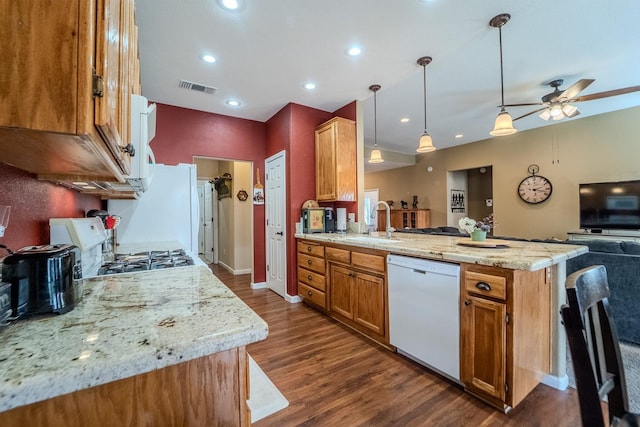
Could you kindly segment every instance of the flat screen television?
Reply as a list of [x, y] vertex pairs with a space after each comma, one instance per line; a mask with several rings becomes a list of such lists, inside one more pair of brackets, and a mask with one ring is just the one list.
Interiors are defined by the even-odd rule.
[[619, 229], [624, 230], [640, 230], [640, 180], [632, 181], [580, 184], [579, 189], [580, 217], [580, 228], [584, 229], [607, 230]]

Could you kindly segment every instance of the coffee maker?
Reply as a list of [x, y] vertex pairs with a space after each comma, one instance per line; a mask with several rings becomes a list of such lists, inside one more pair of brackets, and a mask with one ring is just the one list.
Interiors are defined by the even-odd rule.
[[334, 210], [330, 207], [325, 207], [324, 216], [325, 216], [324, 225], [324, 232], [327, 233], [332, 233], [336, 231], [336, 219]]

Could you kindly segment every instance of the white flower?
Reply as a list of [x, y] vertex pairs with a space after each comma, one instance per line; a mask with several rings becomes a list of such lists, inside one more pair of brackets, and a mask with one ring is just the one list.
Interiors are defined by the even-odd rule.
[[459, 228], [464, 231], [470, 234], [475, 230], [476, 226], [476, 221], [473, 219], [466, 217], [459, 219]]

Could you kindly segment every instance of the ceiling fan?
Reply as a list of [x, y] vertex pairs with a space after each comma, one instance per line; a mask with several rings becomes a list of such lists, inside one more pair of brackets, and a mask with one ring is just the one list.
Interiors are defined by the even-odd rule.
[[505, 105], [506, 107], [527, 106], [534, 106], [541, 105], [543, 107], [513, 119], [515, 121], [531, 115], [540, 112], [539, 117], [545, 120], [561, 120], [565, 118], [571, 118], [576, 116], [580, 113], [573, 103], [582, 102], [614, 96], [640, 91], [640, 86], [635, 86], [591, 94], [577, 97], [576, 96], [596, 80], [592, 79], [582, 79], [563, 91], [558, 88], [563, 84], [563, 79], [556, 79], [547, 84], [554, 89], [551, 93], [544, 95], [539, 103], [529, 103], [511, 104]]

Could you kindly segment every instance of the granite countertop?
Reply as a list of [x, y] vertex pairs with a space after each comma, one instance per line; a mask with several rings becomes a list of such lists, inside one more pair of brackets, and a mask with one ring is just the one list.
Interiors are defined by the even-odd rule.
[[62, 315], [48, 315], [17, 321], [0, 331], [0, 412], [75, 391], [121, 379], [252, 343], [267, 338], [268, 325], [204, 266], [190, 266], [169, 269], [98, 277], [84, 280], [83, 298], [72, 311]]
[[358, 234], [349, 234], [319, 233], [317, 234], [295, 234], [296, 238], [328, 243], [349, 245], [359, 247], [377, 249], [399, 255], [413, 256], [459, 263], [469, 263], [500, 267], [518, 270], [534, 271], [554, 265], [588, 252], [588, 246], [557, 243], [545, 243], [504, 240], [492, 240], [501, 245], [496, 247], [470, 247], [459, 244], [460, 240], [467, 241], [471, 239], [451, 236], [405, 233], [394, 233], [390, 241], [384, 237], [384, 232], [380, 237], [370, 238], [366, 235]]

